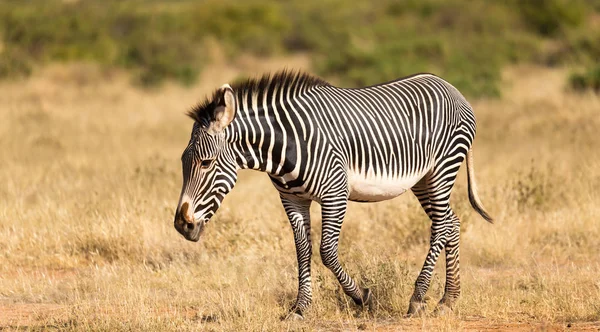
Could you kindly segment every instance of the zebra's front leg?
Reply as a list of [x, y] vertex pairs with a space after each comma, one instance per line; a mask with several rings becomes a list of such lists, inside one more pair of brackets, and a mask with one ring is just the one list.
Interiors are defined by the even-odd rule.
[[302, 319], [305, 311], [310, 305], [312, 300], [311, 279], [310, 271], [311, 267], [311, 259], [312, 249], [310, 235], [310, 210], [311, 200], [302, 199], [295, 196], [281, 194], [281, 200], [293, 230], [298, 264], [298, 275], [299, 283], [297, 299], [285, 319]]
[[368, 289], [362, 289], [358, 287], [356, 283], [343, 269], [338, 258], [338, 245], [340, 232], [347, 205], [347, 200], [345, 198], [332, 201], [322, 201], [322, 235], [320, 249], [320, 254], [324, 265], [333, 272], [345, 293], [352, 298], [355, 303], [361, 306], [371, 308], [373, 301], [372, 292]]

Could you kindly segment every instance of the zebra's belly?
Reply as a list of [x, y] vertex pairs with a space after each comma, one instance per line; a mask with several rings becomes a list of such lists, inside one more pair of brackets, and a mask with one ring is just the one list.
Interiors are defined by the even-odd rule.
[[349, 171], [348, 175], [349, 195], [349, 201], [375, 202], [395, 198], [414, 186], [427, 172], [425, 169], [422, 173], [399, 177], [389, 176], [384, 175], [380, 176], [365, 174]]

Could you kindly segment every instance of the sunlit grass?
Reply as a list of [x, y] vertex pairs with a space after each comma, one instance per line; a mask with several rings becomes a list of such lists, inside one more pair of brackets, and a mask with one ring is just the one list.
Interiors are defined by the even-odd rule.
[[[211, 87], [217, 86], [238, 74], [231, 69], [191, 90], [170, 86], [159, 92], [144, 92], [129, 88], [127, 80], [117, 75], [110, 80], [91, 78], [85, 83], [72, 83], [73, 69], [55, 68], [24, 82], [2, 84], [0, 136], [2, 162], [0, 182], [0, 326], [39, 325], [63, 329], [128, 330], [219, 330], [382, 329], [398, 327], [444, 330], [468, 329], [495, 324], [561, 324], [600, 321], [599, 207], [600, 165], [598, 137], [600, 100], [597, 96], [568, 94], [562, 87], [566, 71], [523, 68], [506, 72], [506, 99], [473, 101], [479, 123], [475, 149], [477, 179], [484, 204], [497, 221], [490, 226], [468, 206], [465, 177], [461, 172], [451, 202], [462, 221], [461, 267], [463, 295], [452, 317], [403, 320], [414, 282], [428, 248], [429, 221], [410, 193], [392, 201], [374, 204], [351, 203], [342, 233], [340, 253], [343, 266], [363, 285], [373, 288], [377, 301], [374, 313], [361, 312], [341, 291], [333, 275], [322, 266], [317, 249], [313, 254], [313, 280], [314, 302], [304, 322], [283, 322], [279, 319], [294, 299], [297, 285], [293, 236], [276, 193], [263, 173], [244, 172], [198, 244], [185, 241], [171, 225], [181, 183], [179, 156], [189, 137], [192, 122], [182, 114]], [[443, 263], [441, 259], [430, 289], [431, 308], [443, 294]], [[313, 240], [318, 244], [320, 232], [319, 206], [313, 205]]]

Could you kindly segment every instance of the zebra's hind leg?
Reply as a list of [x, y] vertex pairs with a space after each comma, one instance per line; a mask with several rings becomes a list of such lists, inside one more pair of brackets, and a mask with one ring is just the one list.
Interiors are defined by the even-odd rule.
[[338, 258], [338, 244], [341, 227], [346, 210], [347, 204], [347, 200], [344, 196], [336, 199], [324, 201], [322, 203], [322, 235], [320, 249], [320, 254], [324, 265], [333, 272], [345, 293], [352, 298], [355, 303], [371, 310], [373, 302], [372, 292], [368, 289], [361, 289], [356, 283], [343, 269]]
[[[424, 292], [419, 285], [423, 283], [426, 276], [423, 276], [423, 269], [415, 285], [415, 289], [410, 301], [407, 316], [418, 316], [423, 315], [427, 307], [425, 295], [429, 285], [428, 280]], [[422, 207], [430, 219], [432, 221], [432, 212], [429, 197], [429, 190], [427, 186], [427, 175], [417, 183], [412, 189], [413, 192], [419, 201]], [[433, 234], [432, 232], [430, 243], [433, 243]], [[427, 259], [425, 263], [424, 270], [427, 263]], [[420, 292], [416, 291], [421, 288]], [[419, 283], [419, 278], [422, 281]]]
[[445, 247], [446, 265], [446, 278], [444, 295], [438, 304], [435, 310], [435, 314], [440, 315], [444, 315], [452, 311], [453, 307], [460, 295], [459, 252], [460, 228], [460, 222], [458, 218], [450, 208], [450, 213], [448, 222], [451, 224], [447, 242]]
[[449, 199], [456, 175], [448, 177], [448, 169], [451, 173], [459, 169], [446, 164], [444, 168], [447, 172], [432, 172], [413, 187], [413, 191], [432, 222], [431, 229], [430, 248], [421, 271], [415, 283], [415, 288], [409, 304], [408, 316], [417, 316], [423, 314], [426, 309], [426, 293], [429, 287], [435, 265], [442, 250], [446, 249], [450, 254], [446, 259], [450, 267], [447, 271], [446, 290], [445, 300], [441, 300], [450, 307], [458, 296], [460, 287], [458, 281], [458, 261], [458, 228], [455, 232], [455, 219], [458, 226], [458, 221], [449, 205]]
[[310, 305], [312, 300], [311, 279], [311, 258], [312, 248], [310, 236], [310, 210], [311, 200], [302, 199], [295, 196], [281, 194], [280, 197], [285, 210], [293, 230], [298, 264], [298, 278], [299, 282], [297, 298], [289, 313], [283, 318], [293, 320], [302, 319], [305, 311]]

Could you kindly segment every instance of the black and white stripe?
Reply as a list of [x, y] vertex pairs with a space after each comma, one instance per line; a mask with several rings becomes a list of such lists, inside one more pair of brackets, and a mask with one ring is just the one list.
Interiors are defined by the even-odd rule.
[[460, 293], [458, 252], [460, 223], [449, 204], [450, 193], [463, 160], [468, 157], [469, 199], [476, 211], [491, 222], [478, 198], [474, 178], [471, 145], [475, 135], [475, 119], [471, 106], [457, 90], [445, 81], [431, 74], [419, 74], [390, 82], [360, 89], [338, 88], [308, 74], [284, 72], [219, 88], [210, 99], [194, 108], [189, 114], [195, 121], [192, 137], [183, 157], [184, 184], [174, 226], [188, 239], [197, 241], [204, 223], [216, 212], [224, 197], [235, 185], [237, 168], [255, 169], [268, 173], [280, 197], [293, 229], [299, 268], [299, 288], [297, 301], [292, 312], [301, 315], [311, 302], [310, 269], [311, 244], [309, 206], [314, 200], [322, 206], [322, 233], [320, 252], [323, 262], [336, 276], [345, 292], [358, 304], [370, 305], [371, 295], [369, 289], [361, 289], [343, 269], [338, 259], [338, 240], [348, 201], [378, 201], [393, 198], [410, 189], [414, 192], [432, 222], [430, 248], [410, 302], [409, 315], [418, 314], [424, 309], [424, 299], [437, 259], [444, 249], [446, 254], [446, 290], [439, 308], [451, 308]]

